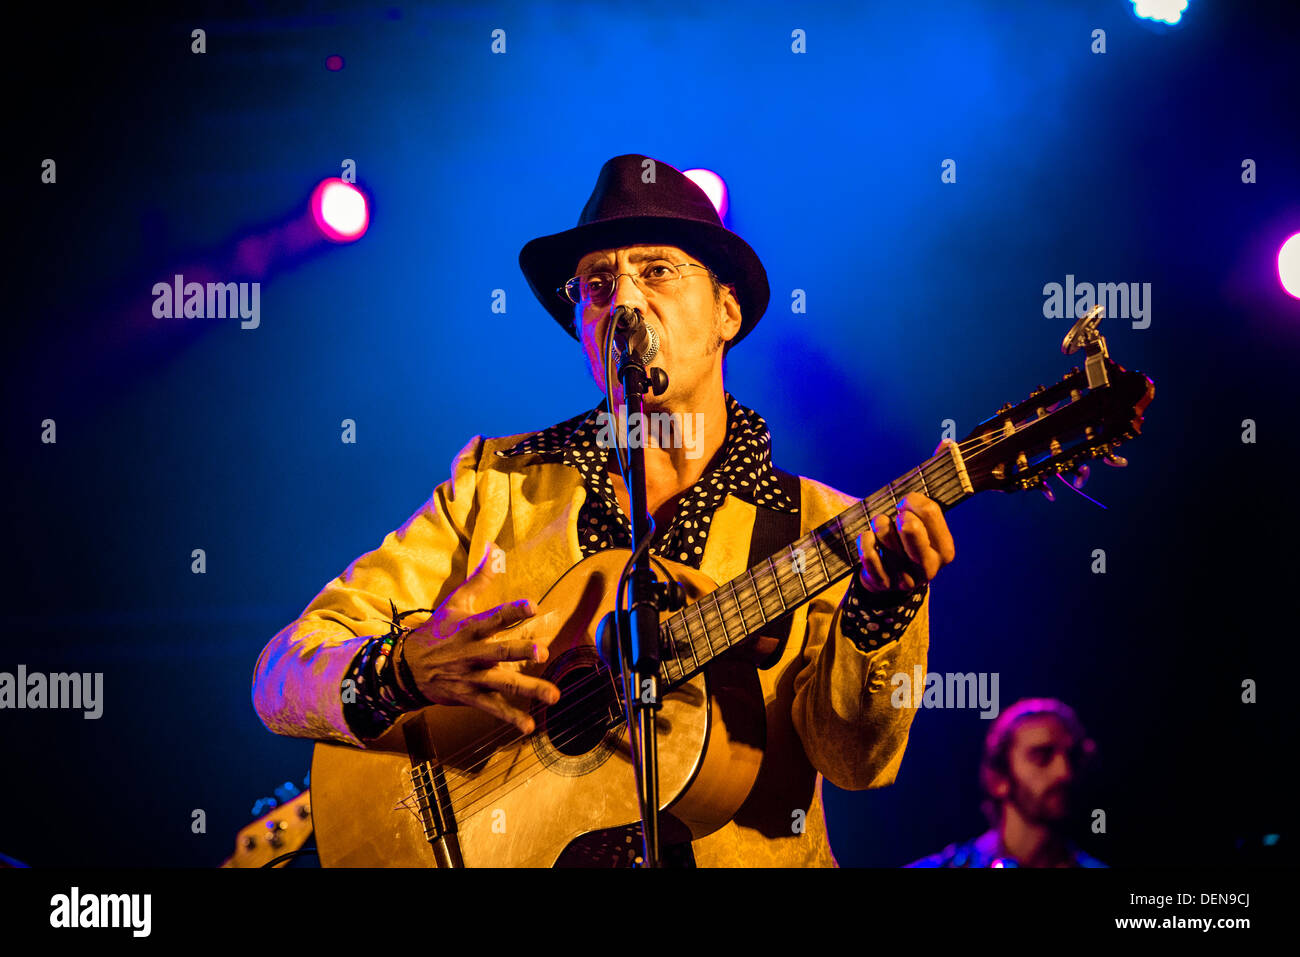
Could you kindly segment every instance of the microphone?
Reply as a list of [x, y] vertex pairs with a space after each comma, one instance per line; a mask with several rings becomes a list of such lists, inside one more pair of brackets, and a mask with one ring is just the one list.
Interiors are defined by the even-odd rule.
[[613, 321], [615, 325], [614, 343], [620, 354], [628, 353], [640, 355], [641, 364], [649, 363], [658, 352], [659, 344], [657, 333], [645, 321], [639, 310], [625, 305], [620, 305], [614, 310]]

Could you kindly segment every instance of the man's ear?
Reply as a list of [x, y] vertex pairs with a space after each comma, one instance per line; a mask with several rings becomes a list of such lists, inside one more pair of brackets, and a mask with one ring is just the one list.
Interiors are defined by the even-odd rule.
[[992, 776], [992, 781], [991, 794], [995, 799], [1004, 800], [1009, 796], [1011, 788], [1009, 779], [1003, 775], [994, 773]]
[[723, 313], [720, 332], [724, 341], [729, 341], [735, 338], [741, 327], [743, 320], [741, 309], [733, 285], [723, 285], [722, 305]]

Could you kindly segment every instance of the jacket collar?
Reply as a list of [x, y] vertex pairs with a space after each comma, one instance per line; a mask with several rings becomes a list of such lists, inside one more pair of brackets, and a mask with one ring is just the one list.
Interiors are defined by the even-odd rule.
[[[720, 472], [739, 477], [734, 495], [752, 504], [760, 504], [779, 511], [797, 513], [800, 508], [784, 492], [776, 478], [771, 462], [769, 429], [762, 416], [739, 403], [730, 393], [725, 393], [728, 415], [727, 432], [721, 464], [699, 480], [707, 488], [715, 487], [708, 481], [712, 474]], [[581, 462], [607, 458], [612, 447], [607, 445], [612, 431], [605, 426], [607, 402], [603, 399], [598, 407], [528, 436], [508, 449], [496, 451], [501, 458], [534, 454], [539, 462], [558, 462], [581, 470]]]

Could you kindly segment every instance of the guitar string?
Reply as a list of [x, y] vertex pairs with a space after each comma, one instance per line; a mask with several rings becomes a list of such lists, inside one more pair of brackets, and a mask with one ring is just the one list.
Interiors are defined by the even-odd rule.
[[[496, 774], [493, 780], [502, 782], [493, 784], [487, 792], [472, 797], [467, 795], [464, 787], [460, 787], [460, 793], [453, 797], [453, 786], [448, 782], [447, 795], [452, 802], [452, 812], [458, 820], [467, 820], [534, 778], [546, 765], [534, 752], [532, 761], [516, 763]], [[603, 733], [616, 726], [627, 727], [624, 719], [611, 720], [607, 718], [599, 729]], [[418, 794], [418, 790], [408, 791], [399, 807]], [[561, 742], [568, 744], [580, 731]], [[465, 775], [452, 771], [453, 775], [465, 779]], [[588, 728], [584, 731], [598, 730], [596, 728]], [[472, 790], [482, 790], [481, 786]]]
[[[800, 575], [792, 570], [794, 562], [783, 562], [785, 556], [777, 554], [771, 562], [778, 586], [765, 592], [761, 590], [752, 576], [750, 585], [744, 597], [733, 585], [744, 573], [709, 594], [714, 596], [718, 621], [722, 623], [724, 632], [731, 633], [727, 625], [735, 626], [737, 632], [746, 635], [787, 612], [791, 606], [802, 604], [814, 592], [829, 586], [830, 581], [819, 576], [814, 580], [809, 573], [802, 576], [813, 586], [811, 592], [806, 586], [800, 585], [803, 592], [787, 604], [782, 586]], [[670, 636], [679, 651], [675, 657], [667, 660], [679, 662], [683, 671], [682, 680], [693, 668], [692, 662], [699, 659], [700, 642], [692, 633], [685, 616], [693, 609], [700, 620], [704, 622], [702, 605], [710, 596], [705, 596], [675, 613], [664, 624], [680, 617], [683, 636], [679, 638], [670, 632]], [[507, 726], [497, 732], [471, 743], [464, 748], [441, 760], [445, 764], [450, 762], [465, 763], [478, 752], [492, 749], [491, 740], [505, 738], [514, 730]], [[845, 562], [844, 557], [828, 542], [832, 534], [828, 532], [815, 540], [825, 542], [832, 562], [842, 562], [847, 566], [845, 571], [839, 573], [836, 580], [851, 572], [856, 560]], [[769, 613], [764, 609], [764, 599], [772, 597], [776, 593], [780, 593], [782, 611]], [[717, 601], [718, 593], [728, 585], [732, 585], [730, 601], [734, 608], [728, 608]], [[705, 631], [706, 661], [718, 653]], [[757, 611], [760, 624], [750, 627], [746, 612]], [[598, 671], [593, 673], [592, 680], [598, 680], [610, 672]], [[955, 477], [939, 486], [942, 490], [954, 483]], [[690, 651], [690, 658], [680, 652], [683, 645]], [[582, 685], [579, 681], [570, 691], [570, 695]], [[564, 713], [562, 708], [552, 714], [558, 715]], [[735, 641], [722, 650], [728, 650]]]
[[[735, 609], [729, 609], [715, 601], [718, 620], [722, 623], [724, 632], [730, 633], [729, 625], [734, 626], [737, 633], [748, 635], [770, 621], [788, 612], [789, 608], [803, 603], [813, 593], [829, 586], [831, 582], [819, 575], [815, 580], [811, 575], [814, 565], [804, 577], [813, 588], [801, 585], [802, 592], [787, 605], [781, 586], [791, 581], [798, 573], [782, 575], [783, 571], [791, 572], [794, 563], [782, 563], [780, 555], [773, 563], [778, 587], [765, 592], [760, 590], [754, 580], [744, 597], [733, 586], [730, 601]], [[706, 595], [673, 614], [664, 625], [679, 617], [684, 638], [680, 639], [669, 633], [676, 647], [685, 645], [690, 652], [690, 659], [680, 652], [668, 662], [680, 662], [683, 670], [682, 678], [693, 670], [693, 662], [699, 660], [700, 642], [692, 633], [685, 616], [694, 608], [699, 619], [704, 622], [703, 608], [698, 607], [710, 597]], [[491, 749], [491, 739], [507, 737], [513, 731], [509, 725], [489, 736], [472, 742], [463, 749], [441, 760], [447, 762], [465, 763], [478, 752]], [[782, 611], [769, 613], [764, 609], [764, 598], [771, 598], [777, 592], [781, 592]], [[855, 562], [844, 562], [844, 557], [828, 545], [831, 560], [842, 562], [848, 567], [835, 580], [850, 573]], [[706, 631], [704, 636], [707, 660], [718, 654]], [[758, 611], [759, 625], [748, 626], [746, 611]], [[733, 579], [710, 594], [716, 597], [718, 592], [738, 579]], [[609, 671], [596, 671], [591, 680], [597, 680]], [[581, 681], [570, 689], [570, 694], [581, 686]], [[550, 714], [564, 714], [562, 708]], [[726, 650], [738, 641], [727, 645]]]
[[[441, 759], [437, 762], [423, 762], [431, 772], [440, 766], [452, 776], [462, 779], [460, 783], [447, 785], [447, 798], [452, 801], [453, 811], [459, 816], [467, 817], [483, 809], [474, 807], [481, 802], [489, 803], [533, 777], [531, 773], [516, 782], [510, 779], [517, 774], [540, 771], [546, 764], [534, 751], [522, 762], [515, 762], [500, 770], [481, 779], [447, 767], [449, 760]], [[567, 729], [568, 733], [551, 739], [558, 749], [581, 735], [589, 733], [599, 727], [604, 730], [616, 724], [626, 726], [626, 721], [620, 717], [611, 722], [607, 711], [597, 720], [586, 723], [576, 723]], [[568, 696], [570, 710], [581, 707], [600, 691], [590, 690], [578, 697]], [[541, 732], [535, 731], [526, 736], [507, 728], [501, 736], [533, 737]], [[593, 684], [610, 674], [606, 672], [582, 680]], [[617, 699], [621, 708], [624, 700], [620, 694]], [[504, 743], [493, 746], [490, 750], [498, 750]]]
[[[453, 811], [460, 819], [467, 819], [484, 809], [491, 803], [521, 786], [545, 768], [546, 764], [534, 750], [530, 756], [535, 760], [512, 763], [483, 782], [470, 779], [465, 773], [449, 768], [449, 774], [465, 781], [459, 788], [451, 783], [447, 784], [447, 797], [453, 800]], [[611, 718], [607, 711], [604, 717], [588, 725], [575, 726], [567, 736], [551, 739], [557, 749], [582, 735], [596, 729], [606, 734], [611, 728], [619, 726], [626, 728], [626, 721], [622, 716]], [[431, 773], [446, 762], [426, 762], [414, 767], [426, 773]], [[407, 792], [397, 806], [401, 807], [420, 792], [420, 787]], [[474, 795], [474, 791], [483, 791], [486, 787], [486, 793]], [[502, 779], [509, 779], [503, 784], [495, 783]], [[618, 699], [621, 708], [622, 700], [621, 694]], [[482, 801], [482, 807], [474, 807]], [[525, 737], [533, 737], [537, 732]]]
[[[440, 767], [462, 781], [458, 784], [446, 783], [447, 798], [452, 802], [452, 812], [460, 819], [467, 820], [531, 780], [546, 767], [546, 763], [533, 749], [532, 753], [479, 781], [455, 769], [446, 769], [446, 761], [422, 762], [421, 767], [431, 772]], [[625, 719], [620, 716], [612, 719], [606, 711], [603, 717], [586, 725], [578, 724], [572, 727], [568, 736], [552, 739], [552, 743], [559, 749], [579, 736], [598, 729], [603, 733], [616, 726], [627, 727]], [[571, 699], [571, 707], [577, 707], [584, 699], [588, 699], [596, 692], [589, 692], [578, 699]], [[407, 793], [400, 805], [419, 793], [417, 789]], [[582, 681], [596, 681], [601, 675], [594, 674]], [[621, 709], [623, 702], [622, 695], [617, 698]], [[524, 737], [531, 738], [539, 732], [534, 732]]]
[[[452, 812], [458, 820], [467, 820], [535, 777], [546, 765], [538, 758], [530, 764], [514, 764], [496, 775], [497, 779], [503, 777], [508, 779], [506, 783], [493, 785], [487, 793], [467, 799], [462, 786], [460, 794], [452, 801], [453, 786], [449, 783], [447, 787], [447, 797], [453, 802]], [[406, 792], [394, 809], [402, 807], [413, 798], [421, 795], [421, 787]], [[607, 718], [600, 729], [603, 733], [618, 725], [626, 726], [625, 720], [621, 718], [612, 721]], [[452, 769], [450, 774], [463, 779], [465, 775]], [[434, 769], [431, 765], [426, 773], [432, 773]], [[571, 735], [562, 744], [573, 740]], [[423, 762], [421, 767], [432, 764]], [[517, 773], [523, 776], [511, 777]], [[482, 806], [475, 807], [480, 801]]]
[[[517, 739], [537, 735], [539, 730], [526, 735], [508, 726], [485, 737], [447, 758], [441, 758], [436, 762], [424, 762], [431, 770], [443, 768], [466, 782], [458, 786], [448, 785], [448, 797], [455, 795], [455, 800], [461, 802], [468, 800], [468, 807], [480, 799], [494, 795], [498, 778], [516, 773], [520, 767], [516, 763], [493, 775], [482, 779], [470, 777], [447, 766], [453, 763], [473, 763], [466, 760], [480, 753], [498, 751], [512, 734]], [[556, 709], [555, 717], [585, 706], [601, 689], [588, 690], [576, 696], [573, 692], [586, 684], [598, 683], [603, 686], [609, 679], [610, 671], [595, 671], [574, 684], [566, 697], [567, 708]], [[572, 733], [558, 743], [562, 744], [594, 729], [594, 725], [577, 723], [570, 729]], [[756, 603], [737, 601], [742, 608]], [[599, 720], [608, 727], [608, 718], [603, 718]], [[617, 699], [621, 709], [623, 700], [619, 694]], [[548, 724], [554, 720], [549, 712], [547, 718]], [[486, 788], [488, 793], [473, 796]], [[544, 763], [538, 757], [536, 764], [540, 766]], [[617, 723], [626, 724], [620, 717]]]
[[[437, 762], [425, 762], [431, 771], [440, 767], [445, 769], [451, 761], [463, 762], [466, 758], [481, 752], [499, 750], [500, 745], [491, 744], [493, 740], [503, 740], [512, 733], [518, 733], [508, 727], [481, 739], [447, 759], [441, 759]], [[985, 436], [976, 436], [957, 444], [959, 450], [982, 446], [985, 450], [989, 449], [1041, 419], [1035, 419], [1020, 425], [1014, 425], [1011, 431], [992, 432]], [[587, 692], [576, 698], [572, 697], [573, 692], [587, 682], [599, 682], [603, 685], [608, 680], [609, 670], [597, 670], [588, 678], [582, 679], [571, 688], [567, 708], [561, 708], [555, 714], [557, 718], [567, 710], [582, 706], [595, 692]], [[738, 608], [741, 630], [747, 630], [744, 613], [746, 609], [757, 606], [761, 617], [767, 616], [762, 607], [762, 592], [757, 590], [756, 584], [753, 598], [741, 598], [736, 591], [733, 579], [730, 583], [732, 587], [732, 603]], [[892, 481], [888, 487], [895, 505], [898, 491], [903, 490], [905, 485], [913, 476], [921, 478], [924, 486], [924, 469], [931, 463], [927, 461], [898, 480], [898, 487]], [[942, 482], [938, 483], [938, 490], [942, 491], [955, 483], [960, 488], [959, 477], [954, 467], [949, 474], [945, 474]], [[692, 657], [698, 659], [696, 653], [696, 639], [692, 636], [684, 615], [681, 623], [686, 634], [685, 640], [692, 652]], [[779, 558], [770, 562], [773, 571], [777, 581], [777, 591], [784, 605], [784, 596], [781, 592], [781, 575], [777, 565]], [[592, 730], [590, 726], [577, 725], [563, 744], [579, 735]], [[859, 500], [855, 505], [863, 507], [866, 516], [870, 517], [872, 498]], [[725, 628], [728, 616], [722, 606], [717, 606], [718, 616]], [[482, 789], [490, 784], [490, 780], [480, 783], [474, 781], [474, 786], [469, 789], [469, 793]], [[708, 641], [707, 630], [705, 636], [708, 643], [708, 653], [713, 654], [712, 642]], [[696, 612], [704, 624], [703, 610], [697, 607]], [[685, 672], [684, 658], [679, 654], [674, 660], [683, 662], [682, 667]], [[939, 453], [931, 458], [938, 461], [943, 461], [944, 457]], [[795, 601], [800, 605], [806, 598], [807, 590], [805, 586], [805, 596]], [[463, 798], [466, 793], [465, 786], [461, 787], [459, 797]], [[616, 698], [622, 707], [622, 696], [616, 693]], [[833, 558], [841, 558], [832, 548], [831, 553]], [[606, 727], [610, 727], [608, 717], [602, 720]], [[464, 778], [463, 774], [450, 770], [453, 775]], [[814, 587], [819, 589], [826, 586], [814, 582]], [[625, 725], [625, 719], [619, 718], [616, 723]], [[842, 521], [840, 527], [841, 535], [845, 535]], [[879, 493], [874, 498], [884, 499], [883, 494]], [[539, 732], [535, 731], [529, 735], [520, 737], [531, 737]], [[821, 537], [815, 537], [813, 542], [822, 541]], [[704, 598], [692, 604], [699, 606]], [[505, 774], [509, 775], [513, 769], [506, 769]], [[944, 465], [952, 465], [951, 461], [945, 461]], [[542, 763], [539, 758], [536, 763], [540, 766]], [[449, 785], [448, 790], [449, 797], [452, 789]], [[552, 717], [548, 712], [548, 723]], [[469, 806], [477, 799], [471, 799]], [[488, 796], [495, 792], [489, 791]], [[855, 506], [851, 506], [846, 512]]]

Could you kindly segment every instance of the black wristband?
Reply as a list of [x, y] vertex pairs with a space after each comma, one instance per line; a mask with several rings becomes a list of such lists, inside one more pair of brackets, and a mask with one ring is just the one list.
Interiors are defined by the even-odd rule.
[[409, 701], [414, 702], [413, 707], [422, 707], [434, 704], [422, 692], [411, 668], [404, 655], [404, 646], [408, 632], [404, 632], [393, 647], [393, 662], [394, 666], [392, 670], [393, 680], [399, 694]]

